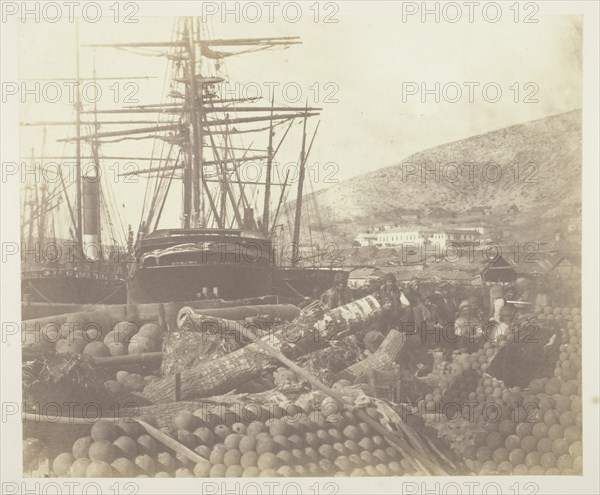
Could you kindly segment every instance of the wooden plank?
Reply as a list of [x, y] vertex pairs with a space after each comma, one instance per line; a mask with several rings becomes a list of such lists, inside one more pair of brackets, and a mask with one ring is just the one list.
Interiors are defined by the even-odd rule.
[[94, 365], [101, 367], [113, 367], [137, 365], [156, 366], [160, 365], [162, 358], [162, 352], [154, 352], [119, 356], [99, 357], [94, 357], [93, 360]]
[[198, 454], [197, 452], [193, 451], [179, 442], [142, 420], [135, 418], [136, 420], [148, 433], [151, 436], [161, 443], [175, 452], [189, 459], [196, 464], [210, 465], [209, 461]]
[[[55, 322], [64, 323], [69, 315], [78, 313], [90, 315], [90, 312], [99, 311], [103, 312], [116, 321], [120, 321], [127, 316], [127, 304], [100, 305], [88, 304], [83, 305], [75, 304], [62, 304], [58, 305], [39, 303], [41, 304], [33, 303], [27, 306], [38, 306], [41, 311], [48, 311], [52, 313], [47, 315], [32, 319], [27, 319], [23, 322], [34, 324], [43, 324], [51, 322]], [[175, 302], [165, 303], [165, 309], [176, 307], [178, 312], [181, 307], [188, 306], [199, 309], [213, 309], [248, 305], [269, 304], [275, 304], [279, 301], [277, 296], [267, 296], [235, 300], [222, 300], [218, 299], [210, 300], [202, 300]], [[142, 319], [150, 321], [154, 321], [158, 319], [158, 315], [155, 303], [138, 304], [134, 312]], [[53, 308], [56, 307], [61, 310], [61, 313], [55, 313]]]
[[353, 404], [336, 391], [326, 385], [306, 371], [268, 343], [262, 340], [253, 338], [259, 348], [265, 351], [312, 385], [334, 399], [341, 407], [352, 411], [361, 419], [381, 434], [391, 446], [395, 448], [404, 457], [417, 469], [421, 468], [427, 474], [431, 474], [424, 464], [433, 470], [435, 474], [444, 475], [448, 474], [443, 469], [427, 459], [427, 453], [423, 451], [423, 446], [419, 443], [418, 436], [407, 426], [400, 423], [406, 436], [411, 435], [411, 440], [418, 445], [418, 451], [405, 444], [399, 436], [386, 428], [377, 421], [367, 414], [364, 410], [355, 408]]
[[189, 318], [192, 321], [197, 320], [199, 326], [202, 325], [203, 317], [210, 316], [236, 321], [240, 321], [246, 318], [256, 316], [267, 316], [273, 318], [277, 318], [283, 321], [290, 321], [299, 316], [300, 310], [297, 306], [290, 304], [281, 304], [279, 305], [266, 305], [244, 306], [232, 308], [206, 309], [197, 309], [189, 307], [184, 307], [180, 309], [177, 317], [177, 326], [180, 327], [180, 321], [185, 318]]

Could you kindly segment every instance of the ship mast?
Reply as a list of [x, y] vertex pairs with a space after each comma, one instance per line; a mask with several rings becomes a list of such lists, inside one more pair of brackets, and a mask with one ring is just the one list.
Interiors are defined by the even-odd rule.
[[[62, 167], [58, 168], [56, 185], [50, 190], [47, 178], [42, 176], [40, 194], [35, 190], [37, 209], [30, 214], [29, 228], [35, 220], [39, 242], [43, 242], [47, 234], [48, 213], [59, 207], [61, 200], [65, 201], [69, 219], [69, 236], [78, 243], [78, 252], [83, 255], [85, 244], [91, 241], [99, 250], [102, 242], [102, 207], [106, 206], [109, 228], [113, 228], [109, 209], [115, 210], [114, 204], [110, 204], [110, 197], [102, 195], [99, 146], [101, 142], [97, 137], [102, 124], [114, 124], [114, 121], [99, 122], [97, 114], [101, 113], [96, 107], [95, 101], [93, 109], [84, 109], [80, 85], [82, 81], [102, 79], [111, 80], [119, 77], [97, 78], [95, 63], [92, 77], [82, 77], [81, 69], [79, 23], [75, 22], [75, 76], [58, 80], [75, 80], [76, 90], [74, 101], [75, 118], [71, 121], [57, 122], [36, 122], [20, 123], [25, 127], [44, 125], [42, 152], [39, 158], [43, 164], [45, 159], [74, 160], [74, 173], [75, 191], [69, 191], [65, 179]], [[63, 125], [75, 128], [75, 137], [55, 140], [58, 142], [75, 143], [75, 151], [55, 156], [49, 156], [45, 154], [46, 125]], [[82, 167], [82, 160], [85, 142], [90, 144], [93, 161], [93, 168]], [[87, 121], [83, 114], [93, 114], [93, 121]], [[87, 125], [93, 126], [93, 130], [86, 130]]]
[[302, 147], [300, 157], [300, 164], [296, 202], [292, 247], [292, 251], [291, 266], [296, 266], [299, 260], [299, 250], [301, 218], [303, 195], [303, 189], [305, 177], [305, 166], [317, 133], [320, 123], [318, 123], [313, 134], [308, 150], [306, 150], [306, 133], [307, 113], [305, 113], [303, 128], [303, 132]]
[[[143, 211], [140, 232], [142, 238], [150, 227], [156, 229], [165, 205], [166, 195], [173, 179], [182, 179], [182, 211], [181, 224], [183, 228], [204, 228], [208, 227], [250, 229], [258, 228], [252, 210], [259, 201], [258, 187], [264, 187], [263, 210], [258, 227], [269, 237], [274, 222], [269, 212], [273, 185], [284, 186], [273, 181], [273, 166], [275, 155], [296, 119], [304, 117], [306, 130], [306, 118], [318, 115], [321, 108], [275, 106], [273, 97], [269, 106], [249, 106], [242, 103], [261, 98], [221, 98], [216, 88], [227, 79], [221, 76], [222, 60], [231, 56], [261, 51], [300, 43], [297, 37], [222, 39], [208, 39], [199, 18], [181, 18], [178, 39], [169, 41], [88, 45], [94, 47], [135, 48], [168, 48], [163, 55], [176, 62], [171, 81], [183, 85], [178, 88], [173, 85], [169, 94], [170, 101], [153, 104], [136, 105], [117, 109], [94, 109], [94, 114], [157, 114], [152, 126], [135, 126], [151, 122], [142, 120], [119, 121], [102, 119], [92, 132], [62, 141], [77, 141], [79, 158], [81, 140], [98, 143], [146, 139], [162, 140], [179, 149], [178, 158], [171, 162], [161, 151], [147, 159], [159, 164], [130, 174], [146, 176], [154, 181], [154, 192], [150, 193], [150, 180], [147, 187], [150, 211], [148, 218]], [[269, 131], [267, 148], [248, 149], [242, 154], [243, 148], [231, 140], [234, 134], [263, 133]], [[239, 167], [248, 161], [266, 159], [266, 180], [242, 181]], [[275, 127], [290, 123], [276, 147], [274, 141]], [[105, 123], [109, 125], [128, 124], [118, 130], [101, 130]], [[78, 124], [82, 113], [91, 113], [79, 108], [77, 119]], [[222, 51], [223, 46], [235, 51]], [[306, 151], [302, 161], [306, 161]]]
[[267, 160], [265, 184], [263, 215], [263, 230], [265, 235], [268, 235], [269, 229], [270, 192], [271, 182], [271, 173], [273, 157], [273, 123], [274, 101], [274, 95], [272, 95], [269, 131], [269, 136], [267, 152], [268, 155]]
[[300, 156], [300, 164], [296, 203], [293, 235], [292, 244], [292, 256], [291, 261], [293, 267], [298, 263], [300, 231], [301, 215], [302, 206], [303, 188], [305, 172], [306, 135], [306, 131], [307, 117], [305, 112], [305, 115], [303, 125], [303, 129], [302, 146]]
[[[37, 206], [37, 207], [41, 209], [39, 216], [38, 229], [38, 240], [41, 246], [43, 246], [45, 240], [46, 234], [46, 214], [49, 209], [47, 205], [48, 187], [47, 181], [41, 175], [41, 199]], [[47, 130], [44, 127], [43, 136], [41, 156], [41, 163], [43, 167], [44, 160], [46, 137]]]
[[75, 23], [75, 32], [76, 40], [75, 44], [76, 56], [76, 99], [75, 103], [76, 123], [76, 154], [75, 169], [76, 191], [76, 240], [78, 244], [78, 249], [83, 249], [83, 241], [82, 186], [81, 161], [81, 110], [80, 83], [80, 66], [79, 43], [79, 25], [77, 21]]
[[[25, 203], [29, 205], [29, 218], [28, 235], [27, 240], [29, 249], [33, 244], [33, 233], [34, 223], [35, 207], [39, 207], [39, 203], [37, 201], [37, 186], [34, 182], [34, 186], [31, 190], [31, 194], [28, 194], [28, 201]], [[35, 155], [33, 147], [31, 153], [31, 162], [33, 167], [35, 168]]]
[[196, 42], [193, 18], [185, 18], [184, 23], [184, 38], [187, 42], [188, 61], [187, 68], [186, 100], [190, 110], [190, 122], [189, 159], [191, 167], [191, 192], [189, 188], [184, 189], [191, 194], [191, 201], [187, 198], [184, 203], [190, 205], [192, 210], [184, 219], [184, 228], [203, 226], [205, 221], [204, 214], [204, 204], [201, 200], [200, 184], [204, 182], [203, 159], [202, 126], [200, 122], [202, 118], [202, 84], [200, 80], [200, 99], [198, 95], [199, 91], [197, 87], [196, 72]]

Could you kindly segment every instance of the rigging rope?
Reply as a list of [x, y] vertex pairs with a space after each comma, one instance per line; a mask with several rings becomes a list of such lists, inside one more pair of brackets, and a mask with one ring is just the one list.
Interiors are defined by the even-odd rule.
[[169, 52], [162, 51], [158, 51], [147, 48], [142, 48], [120, 47], [115, 47], [120, 50], [138, 55], [147, 56], [159, 57], [168, 56]]
[[324, 224], [318, 204], [316, 199], [316, 195], [314, 189], [313, 182], [309, 180], [310, 194], [310, 201], [314, 210], [316, 218], [317, 226], [320, 233], [321, 241], [324, 247], [326, 243], [325, 232], [325, 228]]
[[[145, 235], [142, 228], [145, 223], [147, 200], [148, 193], [151, 187], [152, 180], [148, 180], [145, 190], [138, 230], [138, 236]], [[180, 65], [179, 63], [175, 66], [170, 60], [166, 71], [163, 78], [162, 93], [164, 95], [167, 84], [167, 74], [171, 72], [179, 70]], [[155, 135], [150, 156], [153, 158], [155, 153], [157, 141]], [[171, 36], [171, 40], [173, 40], [176, 32], [176, 24], [173, 25]], [[160, 153], [161, 158], [164, 150], [165, 141], [163, 141]], [[158, 177], [156, 181], [160, 182], [162, 178]], [[163, 96], [160, 103], [164, 103], [164, 96]], [[158, 122], [159, 116], [158, 114], [156, 118]], [[152, 167], [152, 160], [150, 163], [150, 167]], [[171, 79], [171, 88], [173, 87]]]

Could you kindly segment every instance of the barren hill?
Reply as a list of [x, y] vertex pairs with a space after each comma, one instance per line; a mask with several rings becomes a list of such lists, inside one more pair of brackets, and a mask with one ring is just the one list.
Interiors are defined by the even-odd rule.
[[402, 210], [440, 207], [461, 212], [475, 205], [491, 205], [496, 212], [503, 212], [514, 203], [523, 214], [538, 214], [543, 211], [545, 217], [552, 217], [568, 211], [576, 211], [581, 201], [581, 110], [570, 112], [500, 129], [458, 141], [448, 143], [411, 155], [397, 164], [358, 176], [317, 192], [304, 204], [318, 203], [325, 229], [334, 229], [341, 224], [365, 225], [397, 220]]

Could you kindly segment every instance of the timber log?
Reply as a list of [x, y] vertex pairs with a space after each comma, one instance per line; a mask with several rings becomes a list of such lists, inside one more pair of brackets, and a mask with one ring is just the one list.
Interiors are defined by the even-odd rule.
[[[257, 343], [251, 343], [218, 359], [208, 361], [181, 372], [177, 381], [171, 375], [148, 384], [142, 394], [153, 403], [169, 402], [175, 399], [188, 400], [228, 392], [265, 371], [274, 367], [277, 362], [270, 354], [261, 349]], [[358, 332], [377, 320], [381, 314], [380, 303], [372, 296], [368, 296], [343, 306], [315, 315], [311, 319], [302, 315], [293, 322], [276, 327], [265, 336], [260, 339], [292, 360], [314, 350], [327, 346], [329, 341], [344, 335]], [[246, 334], [246, 328], [237, 322], [211, 317], [202, 317], [197, 324], [216, 326], [225, 334], [230, 333]]]

